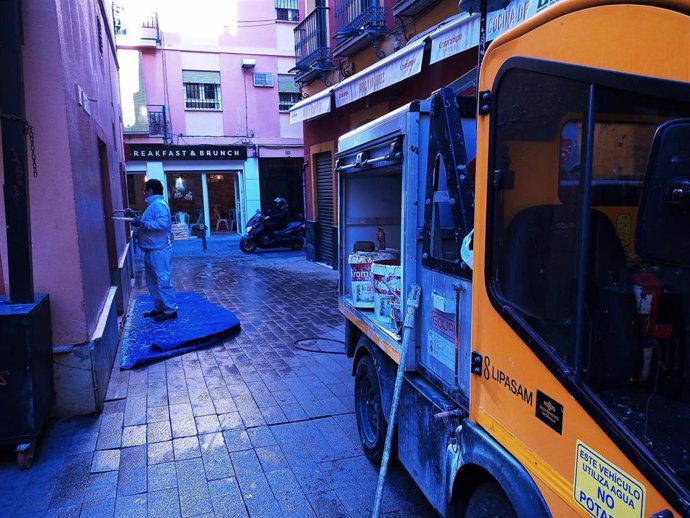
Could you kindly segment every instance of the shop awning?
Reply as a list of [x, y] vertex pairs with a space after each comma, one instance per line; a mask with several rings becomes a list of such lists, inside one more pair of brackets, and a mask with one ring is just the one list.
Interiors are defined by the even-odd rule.
[[421, 71], [423, 54], [426, 38], [421, 38], [389, 56], [346, 79], [334, 87], [336, 107], [340, 107], [415, 75]]
[[509, 30], [553, 4], [553, 1], [545, 2], [535, 2], [532, 0], [512, 0], [505, 9], [488, 13], [487, 18], [487, 41], [492, 41], [501, 34]]
[[478, 45], [479, 39], [479, 15], [462, 14], [456, 19], [442, 26], [430, 34], [431, 46], [430, 64], [433, 64], [446, 58], [457, 54]]
[[[455, 55], [479, 44], [479, 14], [470, 15], [465, 12], [454, 20], [447, 23], [434, 31], [428, 36], [431, 40], [431, 50], [430, 65], [446, 58]], [[506, 8], [488, 13], [487, 18], [487, 42], [491, 41], [503, 33], [536, 14], [539, 3], [532, 0], [512, 0]]]
[[332, 89], [331, 87], [301, 101], [292, 106], [289, 111], [290, 119], [290, 124], [294, 124], [320, 116], [331, 111], [331, 95]]

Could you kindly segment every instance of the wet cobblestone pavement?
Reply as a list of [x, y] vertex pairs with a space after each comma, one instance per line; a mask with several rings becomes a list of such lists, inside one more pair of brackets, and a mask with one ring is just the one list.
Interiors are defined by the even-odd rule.
[[[15, 467], [13, 449], [0, 449], [0, 516], [172, 517], [176, 516], [259, 517], [369, 517], [374, 498], [378, 470], [361, 453], [354, 414], [351, 362], [345, 355], [311, 352], [295, 347], [295, 340], [314, 338], [342, 340], [343, 320], [337, 309], [336, 292], [337, 272], [305, 261], [303, 252], [261, 252], [247, 257], [239, 252], [236, 238], [211, 240], [205, 253], [198, 241], [175, 242], [174, 280], [177, 291], [193, 291], [234, 312], [241, 319], [241, 333], [215, 346], [130, 371], [120, 371], [118, 354], [103, 414], [55, 421], [39, 442], [35, 465], [23, 473]], [[400, 517], [435, 516], [434, 512], [403, 468], [394, 463], [389, 470], [382, 508], [382, 515]], [[139, 264], [133, 296], [145, 293]]]

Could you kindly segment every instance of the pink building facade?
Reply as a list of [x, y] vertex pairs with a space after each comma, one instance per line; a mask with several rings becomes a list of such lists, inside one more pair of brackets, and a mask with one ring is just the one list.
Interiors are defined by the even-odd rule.
[[188, 221], [190, 236], [199, 235], [201, 223], [206, 223], [205, 234], [243, 232], [246, 222], [257, 209], [264, 208], [277, 196], [286, 198], [294, 216], [304, 212], [302, 128], [289, 123], [289, 108], [301, 99], [291, 71], [295, 63], [293, 31], [298, 21], [298, 1], [282, 0], [259, 3], [247, 1], [215, 3], [213, 12], [195, 15], [161, 1], [155, 10], [145, 10], [136, 2], [120, 0], [115, 9], [118, 54], [121, 64], [121, 87], [126, 160], [130, 206], [142, 210], [141, 187], [145, 179], [156, 178], [163, 182], [169, 203], [177, 221]]
[[[23, 265], [11, 260], [24, 238], [28, 242], [26, 259], [34, 293], [48, 295], [50, 314], [49, 322], [54, 378], [53, 412], [63, 416], [85, 414], [101, 410], [118, 343], [118, 315], [126, 310], [131, 284], [128, 236], [123, 223], [111, 219], [114, 210], [122, 208], [126, 198], [124, 166], [122, 151], [118, 67], [111, 16], [112, 8], [108, 0], [22, 0], [18, 25], [24, 31], [20, 49], [23, 78], [19, 78], [19, 86], [24, 98], [23, 119], [32, 126], [35, 148], [35, 173], [28, 140], [26, 165], [24, 173], [28, 208], [26, 215], [18, 214], [13, 205], [0, 199], [0, 293], [8, 307], [12, 307], [13, 280]], [[10, 225], [18, 216], [28, 222], [28, 231], [17, 238]], [[16, 98], [0, 97], [0, 113], [14, 108]], [[0, 171], [8, 182], [7, 161], [0, 161]], [[0, 72], [0, 81], [8, 82], [18, 78]], [[9, 134], [9, 119], [3, 119], [3, 129]]]

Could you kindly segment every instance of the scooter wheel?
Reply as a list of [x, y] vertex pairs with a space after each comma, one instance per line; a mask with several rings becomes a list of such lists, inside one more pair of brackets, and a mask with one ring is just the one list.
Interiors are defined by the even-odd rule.
[[297, 239], [299, 240], [295, 240], [290, 244], [290, 248], [294, 250], [299, 250], [303, 248], [304, 244], [304, 240], [302, 239]]
[[253, 238], [245, 237], [240, 240], [239, 246], [241, 251], [248, 254], [253, 253], [256, 249], [256, 244]]

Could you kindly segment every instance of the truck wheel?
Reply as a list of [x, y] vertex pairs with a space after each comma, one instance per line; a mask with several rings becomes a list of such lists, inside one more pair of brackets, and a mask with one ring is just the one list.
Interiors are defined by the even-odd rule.
[[357, 366], [355, 378], [355, 411], [360, 439], [364, 453], [369, 459], [377, 463], [381, 462], [387, 430], [387, 423], [383, 411], [378, 377], [373, 360], [369, 355], [364, 355]]
[[479, 486], [470, 497], [465, 513], [464, 518], [517, 518], [516, 514], [510, 502], [502, 489], [496, 484], [492, 482], [487, 482]]
[[249, 237], [243, 237], [240, 241], [239, 245], [242, 252], [249, 254], [256, 250], [256, 244], [253, 238]]

